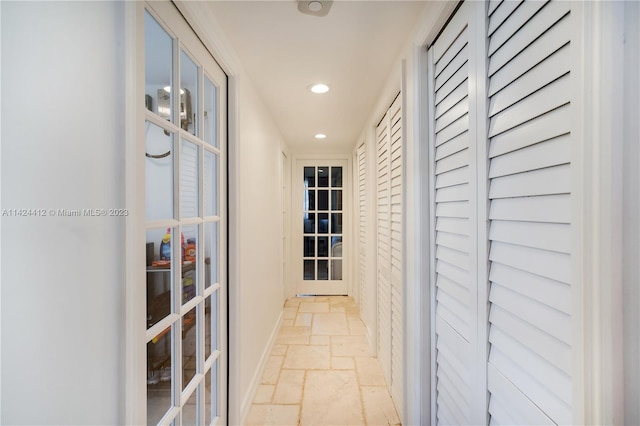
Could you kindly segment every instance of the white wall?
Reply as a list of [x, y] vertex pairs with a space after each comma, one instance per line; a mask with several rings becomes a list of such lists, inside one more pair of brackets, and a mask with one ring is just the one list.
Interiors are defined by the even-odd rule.
[[[2, 363], [1, 368], [2, 424], [123, 424], [124, 292], [124, 217], [48, 217], [2, 217]], [[124, 7], [120, 2], [3, 2], [1, 6], [2, 57], [2, 209], [38, 208], [47, 209], [115, 208], [124, 206], [124, 63]]]
[[284, 300], [282, 241], [281, 155], [286, 146], [279, 131], [225, 36], [216, 23], [216, 17], [209, 6], [202, 2], [177, 1], [176, 4], [230, 78], [229, 82], [230, 184], [230, 269], [229, 273], [230, 319], [229, 341], [230, 346], [229, 367], [230, 371], [229, 424], [240, 424], [248, 412], [270, 350], [271, 339], [278, 328]]
[[[244, 78], [240, 81], [238, 102], [239, 112], [238, 120], [239, 186], [238, 226], [240, 274], [237, 281], [233, 279], [232, 271], [230, 286], [237, 286], [237, 298], [239, 309], [239, 353], [230, 356], [230, 364], [235, 361], [234, 357], [239, 357], [240, 367], [239, 387], [243, 412], [252, 403], [254, 387], [262, 374], [261, 365], [269, 351], [269, 340], [279, 320], [284, 301], [284, 289], [281, 248], [282, 244], [281, 157], [281, 137], [268, 112], [251, 83]], [[232, 334], [231, 339], [237, 337]]]

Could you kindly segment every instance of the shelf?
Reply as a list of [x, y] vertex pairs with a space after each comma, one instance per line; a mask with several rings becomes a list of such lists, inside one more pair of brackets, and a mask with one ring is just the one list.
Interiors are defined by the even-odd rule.
[[[146, 272], [170, 272], [171, 268], [170, 267], [162, 266], [147, 266]], [[195, 270], [195, 262], [192, 262], [188, 263], [182, 263], [182, 272], [183, 274], [189, 271], [194, 270]]]

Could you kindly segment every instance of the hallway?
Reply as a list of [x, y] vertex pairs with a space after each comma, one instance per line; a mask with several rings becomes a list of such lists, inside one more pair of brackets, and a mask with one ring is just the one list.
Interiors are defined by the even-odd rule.
[[255, 396], [246, 424], [251, 425], [399, 425], [400, 421], [386, 386], [377, 358], [370, 356], [365, 334], [366, 330], [359, 316], [359, 309], [351, 297], [341, 296], [290, 298], [285, 304], [281, 327]]

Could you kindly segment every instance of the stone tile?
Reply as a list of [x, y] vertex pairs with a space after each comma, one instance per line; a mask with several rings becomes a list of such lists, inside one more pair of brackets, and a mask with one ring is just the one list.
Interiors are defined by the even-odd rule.
[[314, 298], [314, 302], [328, 302], [330, 299], [330, 297], [328, 296], [315, 296]]
[[327, 302], [316, 303], [314, 302], [311, 303], [307, 302], [302, 302], [299, 307], [299, 313], [309, 312], [313, 313], [324, 312], [329, 312], [329, 303]]
[[294, 298], [289, 299], [286, 301], [284, 306], [287, 307], [296, 307], [305, 299], [301, 298], [294, 297]]
[[332, 308], [336, 308], [340, 307], [344, 308], [351, 307], [355, 307], [357, 306], [354, 301], [353, 298], [349, 297], [340, 296], [331, 297], [330, 301]]
[[302, 370], [282, 370], [273, 397], [273, 403], [278, 404], [298, 404], [301, 402], [302, 394], [305, 372]]
[[345, 314], [341, 313], [317, 313], [313, 315], [312, 332], [313, 335], [347, 335], [349, 331], [348, 325]]
[[331, 305], [330, 308], [330, 312], [333, 313], [345, 313], [345, 307], [338, 307]]
[[271, 355], [285, 355], [286, 351], [288, 347], [287, 345], [274, 345], [272, 349]]
[[305, 327], [285, 326], [281, 326], [275, 342], [276, 345], [301, 344], [309, 344], [309, 336], [311, 331], [311, 327]]
[[318, 335], [319, 336], [313, 335], [311, 337], [310, 335], [310, 340], [309, 344], [314, 345], [330, 345], [330, 336]]
[[331, 336], [331, 352], [333, 356], [370, 356], [368, 343], [365, 336]]
[[259, 385], [256, 392], [253, 403], [256, 404], [270, 403], [275, 389], [275, 385]]
[[357, 381], [354, 371], [309, 371], [305, 381], [300, 420], [302, 425], [363, 425], [362, 409]]
[[348, 321], [349, 327], [349, 331], [351, 335], [366, 335], [367, 331], [366, 327], [363, 322], [359, 319], [354, 318], [349, 316]]
[[268, 360], [266, 364], [264, 372], [262, 377], [261, 384], [274, 384], [276, 383], [284, 360], [284, 356], [271, 356]]
[[283, 336], [279, 335], [276, 339], [275, 344], [280, 345], [309, 345], [309, 335], [301, 335]]
[[299, 313], [296, 317], [294, 324], [296, 326], [308, 326], [310, 327], [312, 323], [313, 314], [311, 313]]
[[354, 370], [355, 368], [354, 363], [354, 359], [350, 357], [331, 357], [331, 368], [337, 370]]
[[252, 405], [247, 418], [246, 425], [297, 425], [299, 421], [299, 405]]
[[277, 337], [284, 336], [294, 336], [307, 335], [311, 334], [311, 327], [307, 326], [281, 326]]
[[348, 317], [360, 319], [360, 312], [359, 307], [355, 306], [353, 307], [347, 307], [346, 306], [345, 311]]
[[397, 414], [395, 407], [386, 387], [382, 386], [361, 386], [362, 398], [366, 420], [368, 425], [400, 425], [400, 421]]
[[292, 319], [283, 319], [281, 323], [281, 326], [293, 326], [294, 324], [294, 320]]
[[295, 319], [298, 307], [284, 307], [283, 310], [283, 319], [288, 319], [292, 320]]
[[283, 364], [283, 368], [292, 369], [330, 369], [330, 346], [310, 345], [301, 345], [299, 346], [290, 346]]
[[355, 359], [356, 369], [360, 385], [364, 385], [385, 386], [386, 384], [378, 359], [373, 357], [356, 357]]

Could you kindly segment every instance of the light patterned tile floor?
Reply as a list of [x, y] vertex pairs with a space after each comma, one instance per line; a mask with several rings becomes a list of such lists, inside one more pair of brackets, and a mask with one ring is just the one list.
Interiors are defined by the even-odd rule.
[[351, 297], [339, 296], [319, 296], [289, 299], [285, 304], [283, 321], [248, 416], [246, 425], [370, 425], [374, 426], [400, 425], [396, 410], [389, 393], [377, 358], [369, 355], [365, 332], [366, 328], [360, 319], [358, 308]]

